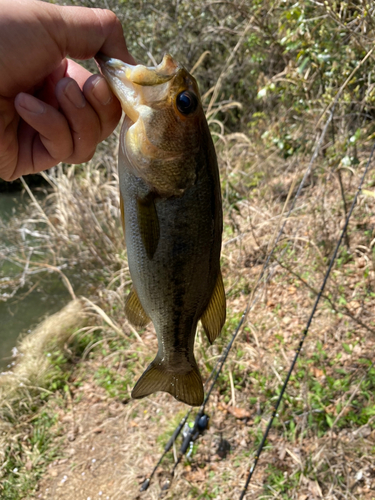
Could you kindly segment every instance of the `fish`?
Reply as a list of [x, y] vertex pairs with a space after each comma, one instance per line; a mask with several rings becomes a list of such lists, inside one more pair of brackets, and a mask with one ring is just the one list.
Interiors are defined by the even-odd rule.
[[120, 134], [118, 163], [121, 216], [125, 237], [132, 288], [125, 304], [125, 312], [129, 321], [137, 328], [143, 328], [152, 320], [158, 340], [158, 354], [141, 376], [132, 391], [133, 399], [143, 398], [159, 391], [167, 392], [180, 401], [192, 406], [200, 406], [204, 399], [203, 383], [194, 354], [194, 344], [199, 319], [211, 345], [220, 333], [226, 320], [226, 299], [220, 263], [223, 224], [222, 201], [218, 165], [214, 146], [202, 105], [197, 83], [193, 76], [169, 54], [164, 55], [162, 62], [157, 66], [131, 65], [98, 53], [95, 58], [103, 75], [121, 104], [125, 115]]

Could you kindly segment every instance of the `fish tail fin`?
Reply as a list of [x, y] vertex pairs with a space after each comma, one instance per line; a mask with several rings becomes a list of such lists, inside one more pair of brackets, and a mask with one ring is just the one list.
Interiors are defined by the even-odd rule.
[[204, 393], [202, 381], [198, 368], [196, 364], [191, 364], [191, 369], [184, 372], [171, 372], [162, 361], [161, 357], [158, 355], [152, 363], [148, 367], [136, 384], [132, 392], [132, 398], [137, 399], [142, 398], [158, 391], [162, 391], [167, 392], [173, 396], [178, 400], [192, 406], [199, 406], [203, 403]]

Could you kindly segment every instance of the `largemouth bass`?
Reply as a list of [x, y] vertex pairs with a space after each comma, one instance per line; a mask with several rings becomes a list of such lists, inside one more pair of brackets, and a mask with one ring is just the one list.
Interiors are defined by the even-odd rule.
[[201, 103], [197, 84], [194, 78], [169, 55], [165, 55], [162, 62], [157, 67], [134, 66], [100, 55], [96, 58], [104, 75], [121, 103], [126, 116], [121, 130], [118, 167], [119, 173], [121, 212], [133, 288], [126, 302], [126, 313], [130, 323], [142, 328], [151, 320], [154, 325], [158, 340], [158, 353], [136, 384], [132, 392], [132, 398], [141, 398], [158, 391], [168, 392], [180, 401], [196, 406], [203, 402], [204, 393], [202, 381], [194, 355], [194, 346], [197, 324], [200, 319], [210, 343], [218, 336], [225, 322], [226, 311], [224, 286], [220, 269], [220, 256], [222, 232], [222, 208], [219, 176], [215, 150]]

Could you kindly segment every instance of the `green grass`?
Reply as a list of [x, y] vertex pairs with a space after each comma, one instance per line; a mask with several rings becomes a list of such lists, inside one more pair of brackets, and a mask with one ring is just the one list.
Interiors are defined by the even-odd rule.
[[2, 476], [0, 490], [2, 500], [20, 500], [29, 497], [35, 490], [36, 484], [43, 475], [48, 464], [54, 460], [61, 456], [59, 444], [56, 439], [59, 432], [56, 426], [58, 419], [57, 415], [50, 411], [43, 409], [34, 416], [32, 420], [32, 426], [29, 433], [19, 435], [5, 450], [6, 457], [5, 466], [2, 471]]
[[120, 373], [113, 368], [109, 368], [105, 366], [100, 366], [95, 373], [94, 378], [96, 382], [100, 387], [104, 388], [107, 394], [112, 398], [120, 399], [125, 399], [129, 397], [128, 388], [130, 386], [132, 386], [134, 378], [129, 365], [125, 373], [123, 372]]

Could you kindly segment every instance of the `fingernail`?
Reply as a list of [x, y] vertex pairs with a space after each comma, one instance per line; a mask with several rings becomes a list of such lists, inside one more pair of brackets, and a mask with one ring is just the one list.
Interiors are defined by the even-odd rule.
[[29, 94], [24, 93], [20, 93], [18, 96], [18, 104], [25, 109], [30, 112], [37, 115], [42, 114], [45, 110], [45, 106], [43, 102], [34, 97]]
[[113, 95], [107, 83], [103, 77], [98, 75], [96, 79], [97, 80], [94, 80], [92, 92], [95, 98], [103, 105], [108, 105], [113, 99]]
[[86, 103], [86, 99], [77, 85], [74, 81], [70, 81], [66, 86], [64, 90], [65, 95], [75, 107], [80, 109], [84, 107]]

